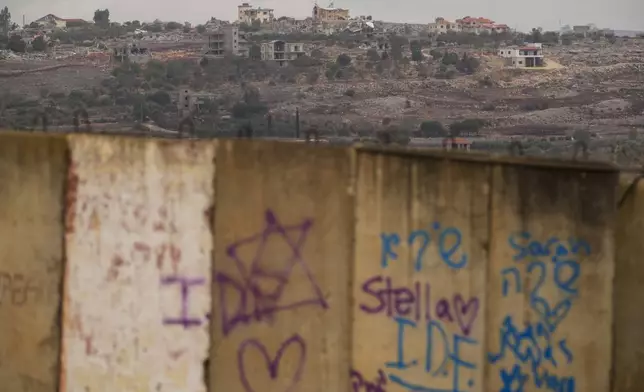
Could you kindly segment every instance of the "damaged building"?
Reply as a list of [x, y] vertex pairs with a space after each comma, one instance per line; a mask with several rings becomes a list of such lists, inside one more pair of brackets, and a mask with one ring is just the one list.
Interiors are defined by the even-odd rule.
[[350, 14], [349, 9], [335, 8], [333, 2], [326, 8], [321, 7], [316, 3], [313, 8], [312, 17], [315, 22], [326, 22], [341, 21], [345, 21], [350, 19]]
[[303, 43], [290, 43], [281, 40], [277, 40], [261, 44], [261, 61], [273, 61], [280, 66], [286, 66], [289, 62], [301, 57], [306, 54]]
[[218, 30], [208, 34], [208, 43], [203, 53], [205, 58], [222, 58], [227, 55], [234, 56], [241, 56], [246, 57], [248, 54], [248, 48], [244, 39], [241, 35], [237, 26], [224, 26]]
[[123, 45], [113, 48], [113, 60], [117, 62], [124, 62], [128, 61], [133, 63], [142, 64], [146, 63], [152, 59], [152, 55], [149, 48], [143, 47], [139, 44], [135, 43]]
[[249, 3], [244, 3], [238, 6], [238, 21], [249, 25], [256, 21], [260, 23], [269, 23], [274, 21], [274, 10], [272, 9], [259, 7], [255, 8]]

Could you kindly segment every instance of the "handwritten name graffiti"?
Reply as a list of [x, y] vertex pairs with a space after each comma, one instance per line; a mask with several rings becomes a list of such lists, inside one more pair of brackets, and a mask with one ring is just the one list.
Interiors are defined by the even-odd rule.
[[[502, 392], [523, 392], [527, 383], [532, 382], [537, 388], [560, 392], [575, 392], [575, 378], [567, 376], [561, 377], [553, 374], [544, 368], [545, 363], [551, 365], [551, 369], [558, 369], [574, 362], [574, 355], [565, 338], [559, 340], [555, 337], [558, 326], [565, 320], [578, 296], [578, 283], [581, 273], [579, 257], [591, 255], [591, 247], [586, 241], [573, 238], [563, 241], [554, 236], [544, 241], [540, 241], [527, 232], [519, 232], [511, 235], [508, 239], [508, 245], [516, 251], [512, 259], [519, 265], [506, 268], [501, 271], [503, 297], [528, 291], [530, 308], [537, 314], [537, 321], [518, 327], [515, 323], [511, 315], [506, 316], [500, 329], [500, 346], [498, 352], [488, 354], [488, 359], [491, 364], [495, 364], [510, 355], [515, 364], [508, 368], [503, 368], [498, 371], [503, 387]], [[546, 285], [555, 286], [557, 301], [549, 301], [543, 294], [543, 289]], [[524, 287], [523, 281], [536, 282], [530, 287]], [[524, 261], [525, 272], [523, 276], [519, 267]]]
[[[575, 392], [575, 379], [571, 377], [559, 377], [548, 372], [542, 365], [548, 363], [556, 369], [562, 363], [569, 364], [573, 362], [573, 355], [567, 344], [565, 339], [559, 340], [556, 347], [553, 343], [553, 338], [546, 324], [541, 322], [529, 325], [523, 329], [517, 327], [514, 323], [511, 316], [507, 316], [503, 324], [500, 334], [501, 347], [498, 353], [489, 354], [488, 359], [492, 365], [503, 359], [510, 352], [516, 362], [510, 370], [500, 369], [500, 375], [503, 385], [501, 392], [523, 392], [525, 384], [529, 381], [531, 376], [535, 386], [556, 392]], [[523, 371], [522, 365], [529, 367], [529, 373]]]
[[188, 278], [177, 276], [172, 276], [168, 277], [162, 278], [161, 285], [179, 285], [181, 293], [181, 309], [180, 316], [172, 318], [167, 317], [162, 321], [166, 325], [181, 325], [185, 329], [202, 325], [202, 320], [203, 319], [189, 316], [189, 289], [193, 286], [201, 286], [205, 284], [205, 278]]
[[[227, 249], [227, 254], [234, 261], [239, 277], [217, 271], [214, 279], [219, 291], [219, 308], [221, 312], [222, 328], [224, 335], [229, 335], [237, 326], [264, 321], [271, 323], [276, 313], [306, 306], [317, 306], [324, 309], [329, 308], [321, 289], [315, 279], [302, 254], [302, 250], [313, 223], [309, 218], [292, 225], [283, 225], [271, 210], [265, 212], [265, 226], [261, 232], [230, 245]], [[297, 298], [284, 299], [283, 294], [290, 281], [290, 276], [296, 268], [301, 268], [310, 287], [310, 294]], [[280, 260], [265, 260], [263, 251], [270, 241], [282, 241], [289, 250], [288, 254], [283, 255]], [[244, 260], [240, 254], [240, 249], [247, 246], [256, 248], [255, 256], [250, 260]], [[240, 300], [234, 310], [230, 308], [228, 290], [236, 290]]]
[[377, 378], [373, 381], [369, 381], [365, 379], [361, 373], [357, 370], [351, 369], [350, 371], [350, 375], [352, 390], [354, 392], [386, 392], [385, 386], [387, 385], [387, 378], [385, 374], [382, 370], [378, 370], [378, 374]]
[[[402, 318], [395, 318], [398, 327], [396, 360], [384, 365], [392, 372], [387, 375], [391, 382], [411, 391], [448, 392], [460, 392], [465, 383], [470, 388], [474, 386], [474, 381], [471, 377], [464, 381], [461, 369], [477, 370], [477, 364], [463, 360], [462, 355], [462, 348], [466, 345], [477, 345], [478, 341], [468, 337], [453, 333], [451, 340], [443, 324], [436, 320], [428, 322], [423, 332], [426, 337], [425, 354], [424, 358], [418, 358], [410, 359], [405, 356], [404, 348], [408, 330], [418, 328], [417, 323], [411, 320]], [[451, 370], [451, 389], [437, 389], [414, 383], [400, 376], [400, 371], [411, 369], [421, 365], [424, 372], [432, 377], [448, 378]]]
[[4, 305], [8, 304], [20, 307], [26, 305], [40, 302], [44, 300], [44, 292], [41, 283], [26, 275], [19, 273], [12, 273], [0, 271], [0, 305]]
[[[264, 386], [256, 389], [252, 386], [247, 372], [245, 366], [245, 358], [250, 349], [253, 348], [260, 353], [265, 361], [271, 380], [278, 382], [285, 392], [292, 392], [302, 376], [307, 357], [307, 348], [304, 340], [299, 334], [295, 334], [280, 345], [275, 356], [271, 358], [265, 345], [256, 339], [249, 339], [242, 342], [238, 349], [237, 358], [238, 366], [242, 385], [246, 392], [254, 392], [269, 389]], [[290, 362], [297, 364], [294, 372], [291, 377], [280, 375], [279, 370], [280, 363], [284, 355], [289, 350], [297, 350], [297, 357], [292, 357]]]
[[400, 235], [396, 233], [382, 233], [380, 237], [382, 250], [381, 257], [381, 264], [384, 269], [392, 262], [398, 259], [397, 247], [401, 246], [402, 241], [405, 240], [407, 246], [417, 246], [418, 249], [414, 258], [414, 267], [416, 271], [421, 271], [425, 254], [435, 245], [438, 256], [445, 264], [451, 268], [458, 269], [466, 267], [468, 262], [468, 256], [464, 252], [460, 250], [462, 243], [462, 235], [460, 230], [454, 227], [442, 227], [439, 222], [434, 222], [429, 230], [414, 230], [406, 239], [401, 239]]
[[430, 283], [415, 282], [412, 287], [394, 286], [391, 278], [380, 275], [367, 279], [362, 286], [362, 291], [375, 300], [369, 301], [377, 305], [368, 305], [360, 302], [359, 308], [363, 311], [370, 314], [384, 313], [389, 317], [405, 317], [413, 319], [417, 322], [423, 320], [429, 321], [436, 319], [446, 323], [456, 323], [463, 335], [469, 336], [478, 314], [479, 308], [479, 299], [474, 297], [465, 302], [461, 294], [455, 294], [449, 298], [437, 298], [433, 304]]

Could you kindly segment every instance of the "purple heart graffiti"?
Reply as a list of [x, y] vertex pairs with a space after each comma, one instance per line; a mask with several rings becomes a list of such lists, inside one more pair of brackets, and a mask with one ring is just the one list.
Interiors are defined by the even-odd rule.
[[292, 392], [294, 388], [300, 380], [304, 367], [306, 359], [306, 343], [300, 335], [296, 334], [291, 337], [282, 343], [277, 352], [275, 357], [271, 360], [267, 349], [263, 343], [256, 339], [249, 339], [243, 342], [239, 347], [237, 355], [238, 365], [241, 382], [246, 392], [256, 392], [250, 384], [245, 368], [244, 357], [248, 347], [255, 347], [263, 356], [267, 366], [271, 380], [278, 379], [280, 362], [286, 349], [291, 346], [298, 347], [300, 354], [296, 370], [290, 381], [284, 391], [287, 392]]
[[479, 302], [478, 298], [472, 298], [466, 303], [460, 294], [456, 294], [454, 298], [454, 305], [456, 317], [458, 323], [464, 335], [469, 336], [470, 333], [477, 316], [479, 308]]

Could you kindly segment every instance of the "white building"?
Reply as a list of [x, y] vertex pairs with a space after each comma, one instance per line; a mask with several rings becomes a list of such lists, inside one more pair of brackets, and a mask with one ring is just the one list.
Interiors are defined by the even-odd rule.
[[288, 65], [289, 62], [298, 58], [306, 54], [303, 43], [288, 43], [284, 41], [277, 40], [266, 43], [262, 43], [261, 48], [261, 59], [264, 61], [275, 61], [280, 66]]
[[238, 6], [238, 20], [240, 23], [251, 24], [256, 21], [258, 21], [261, 23], [271, 23], [274, 19], [274, 10], [272, 9], [257, 7], [259, 8], [255, 8], [248, 3], [244, 3]]
[[506, 60], [506, 65], [516, 68], [526, 68], [541, 67], [545, 66], [543, 47], [541, 43], [535, 43], [531, 44], [526, 44], [520, 47], [502, 48], [498, 49], [498, 55]]

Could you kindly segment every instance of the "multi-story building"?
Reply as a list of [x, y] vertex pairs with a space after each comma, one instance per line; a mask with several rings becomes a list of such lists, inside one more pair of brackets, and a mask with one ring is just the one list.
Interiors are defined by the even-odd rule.
[[531, 43], [533, 44], [528, 44], [518, 47], [502, 48], [498, 50], [498, 55], [506, 60], [506, 65], [516, 68], [528, 68], [541, 67], [545, 66], [543, 47], [541, 43]]
[[277, 40], [266, 43], [262, 43], [261, 48], [261, 59], [264, 61], [274, 61], [280, 66], [286, 66], [289, 62], [305, 55], [304, 44], [300, 43], [288, 43], [284, 41]]
[[443, 34], [452, 31], [457, 32], [461, 31], [461, 25], [454, 22], [451, 22], [441, 17], [435, 18], [435, 23], [429, 23], [429, 29], [430, 33], [437, 34]]
[[344, 21], [350, 19], [350, 13], [349, 9], [334, 8], [332, 2], [329, 7], [325, 8], [321, 7], [316, 4], [314, 5], [312, 15], [313, 20], [317, 22], [325, 22]]
[[237, 26], [225, 26], [220, 29], [209, 34], [207, 47], [205, 49], [204, 53], [205, 57], [209, 57], [220, 58], [229, 55], [242, 56], [246, 51]]
[[244, 3], [238, 6], [238, 20], [240, 23], [251, 24], [256, 21], [258, 21], [261, 23], [271, 23], [274, 19], [274, 10], [267, 8], [260, 8], [262, 7], [255, 8], [249, 3]]
[[461, 19], [457, 19], [455, 22], [451, 22], [441, 17], [435, 19], [435, 23], [429, 23], [429, 29], [430, 33], [439, 34], [444, 34], [450, 32], [464, 32], [476, 34], [480, 34], [484, 32], [489, 33], [500, 33], [510, 31], [509, 26], [502, 24], [498, 24], [491, 20], [486, 18], [473, 18], [468, 16]]
[[498, 24], [494, 21], [490, 19], [479, 17], [473, 17], [467, 16], [463, 18], [456, 20], [456, 23], [461, 25], [462, 31], [477, 34], [484, 32], [491, 33], [500, 33], [509, 31], [509, 26], [502, 24]]

